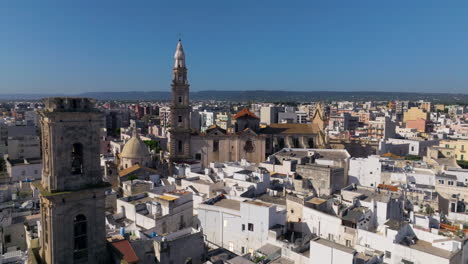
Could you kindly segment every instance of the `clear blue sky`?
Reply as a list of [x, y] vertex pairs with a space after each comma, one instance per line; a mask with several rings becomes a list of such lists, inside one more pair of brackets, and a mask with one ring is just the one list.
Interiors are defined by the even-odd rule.
[[140, 0], [134, 1], [104, 0], [27, 0], [0, 1], [0, 93], [75, 93], [93, 91], [169, 91], [174, 50], [180, 33], [183, 39], [192, 90], [244, 90], [263, 89], [282, 90], [385, 91], [468, 92], [468, 1], [413, 0], [391, 1], [353, 1], [313, 0], [302, 1], [248, 0], [194, 0], [186, 1]]

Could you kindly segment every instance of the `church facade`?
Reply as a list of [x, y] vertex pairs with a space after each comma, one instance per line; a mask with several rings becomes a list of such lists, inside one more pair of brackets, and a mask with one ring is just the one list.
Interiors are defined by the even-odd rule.
[[173, 79], [172, 84], [170, 143], [169, 145], [170, 159], [173, 162], [195, 161], [200, 162], [203, 167], [208, 167], [211, 162], [222, 162], [239, 161], [243, 159], [253, 163], [258, 163], [263, 161], [271, 154], [285, 147], [296, 148], [312, 148], [323, 147], [325, 142], [320, 133], [323, 129], [323, 113], [316, 110], [312, 124], [274, 124], [264, 127], [260, 127], [260, 121], [258, 117], [247, 109], [243, 109], [232, 117], [232, 124], [226, 129], [213, 125], [203, 132], [193, 130], [190, 126], [190, 113], [189, 86], [185, 56], [181, 41], [179, 40], [174, 57]]

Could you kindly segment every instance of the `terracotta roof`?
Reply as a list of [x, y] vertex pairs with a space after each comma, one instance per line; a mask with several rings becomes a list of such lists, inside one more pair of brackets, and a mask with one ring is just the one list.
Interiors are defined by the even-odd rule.
[[122, 177], [128, 175], [128, 174], [133, 172], [139, 169], [143, 169], [152, 172], [157, 173], [157, 170], [141, 166], [142, 165], [137, 164], [133, 166], [119, 171], [119, 176]]
[[403, 159], [403, 157], [401, 157], [390, 152], [387, 152], [387, 153], [380, 155], [383, 157], [389, 157], [397, 159]]
[[380, 189], [388, 190], [389, 191], [398, 192], [398, 186], [389, 185], [383, 184], [379, 184], [378, 187]]
[[262, 129], [261, 128], [260, 134], [315, 134], [317, 133], [313, 133], [313, 129], [311, 124], [288, 123], [285, 124], [279, 123], [275, 123], [269, 125]]
[[248, 117], [252, 118], [259, 119], [257, 116], [248, 109], [246, 108], [243, 109], [233, 116], [233, 119], [237, 119], [241, 117]]
[[134, 250], [128, 240], [123, 240], [119, 241], [110, 243], [123, 255], [123, 259], [128, 263], [137, 263], [139, 260]]
[[219, 128], [219, 126], [215, 124], [210, 126], [206, 129], [205, 133], [208, 134], [212, 131], [217, 130], [219, 130], [221, 133], [226, 134], [226, 130], [221, 128], [220, 126]]

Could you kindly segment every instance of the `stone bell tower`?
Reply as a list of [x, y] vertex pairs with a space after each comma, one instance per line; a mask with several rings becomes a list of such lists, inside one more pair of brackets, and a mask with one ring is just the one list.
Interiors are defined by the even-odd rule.
[[99, 155], [99, 130], [103, 115], [94, 106], [94, 102], [87, 98], [44, 98], [45, 107], [40, 113], [40, 119], [42, 135], [43, 172], [41, 184], [36, 185], [40, 191], [41, 219], [42, 230], [40, 255], [43, 263], [106, 263], [107, 259], [105, 221], [105, 192], [110, 186], [102, 181]]
[[174, 57], [175, 61], [173, 72], [172, 90], [171, 109], [170, 147], [170, 155], [171, 161], [178, 161], [188, 159], [190, 158], [190, 135], [191, 131], [190, 124], [190, 113], [189, 90], [189, 86], [187, 78], [187, 70], [185, 62], [185, 56], [181, 41], [179, 40]]

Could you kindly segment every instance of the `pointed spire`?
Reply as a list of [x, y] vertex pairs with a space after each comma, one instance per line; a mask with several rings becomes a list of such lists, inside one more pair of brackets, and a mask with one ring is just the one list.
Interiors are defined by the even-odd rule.
[[185, 68], [185, 55], [184, 53], [182, 44], [181, 39], [179, 39], [174, 57], [175, 61], [174, 69], [175, 68]]
[[137, 128], [135, 127], [133, 127], [132, 133], [132, 137], [139, 138], [139, 136], [137, 132]]

